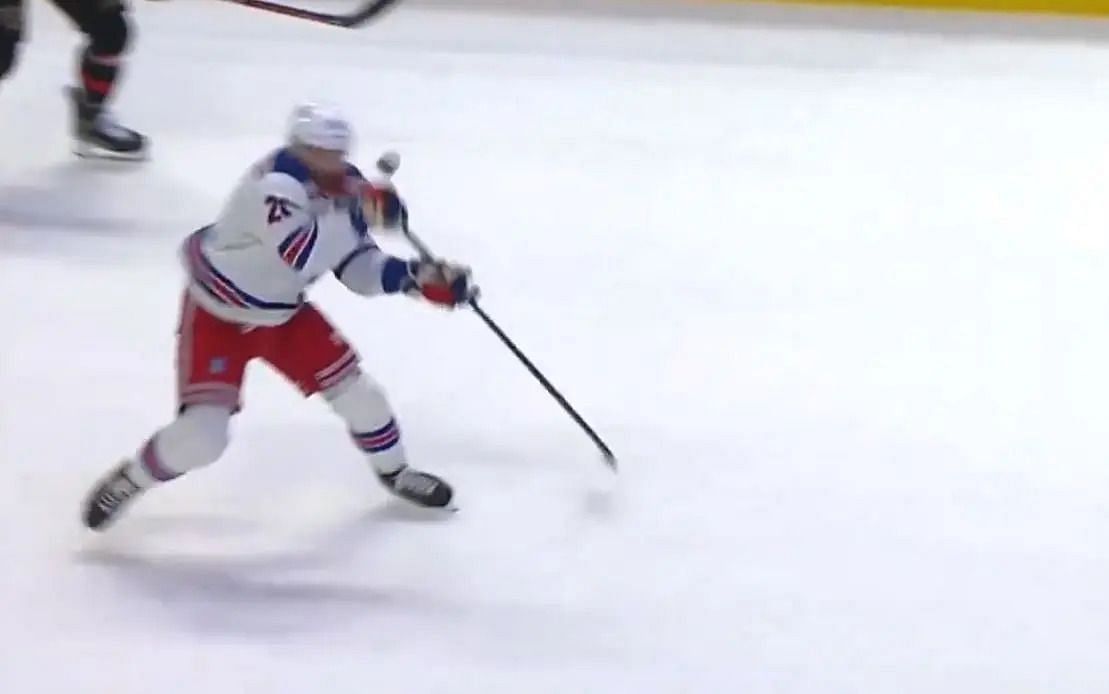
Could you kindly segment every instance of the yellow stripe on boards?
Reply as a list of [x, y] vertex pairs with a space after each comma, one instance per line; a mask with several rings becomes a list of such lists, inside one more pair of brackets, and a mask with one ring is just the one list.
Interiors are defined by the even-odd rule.
[[760, 2], [778, 4], [795, 4], [829, 6], [860, 6], [968, 11], [1012, 13], [1032, 13], [1101, 16], [1109, 16], [1109, 0], [756, 0]]

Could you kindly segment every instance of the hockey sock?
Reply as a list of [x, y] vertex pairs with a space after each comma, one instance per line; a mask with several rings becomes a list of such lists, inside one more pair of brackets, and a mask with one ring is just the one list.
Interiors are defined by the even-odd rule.
[[403, 452], [400, 441], [400, 433], [395, 420], [391, 417], [385, 424], [374, 428], [365, 427], [351, 428], [351, 436], [355, 443], [369, 458], [376, 471], [385, 474], [395, 472], [405, 466]]
[[89, 48], [82, 53], [80, 69], [81, 78], [84, 90], [86, 104], [94, 108], [100, 108], [111, 94], [119, 72], [121, 59], [119, 55], [95, 55]]
[[355, 444], [367, 457], [377, 473], [387, 474], [395, 472], [406, 466], [406, 457], [397, 423], [381, 389], [364, 374], [359, 374], [338, 385], [325, 394], [332, 408], [346, 423]]

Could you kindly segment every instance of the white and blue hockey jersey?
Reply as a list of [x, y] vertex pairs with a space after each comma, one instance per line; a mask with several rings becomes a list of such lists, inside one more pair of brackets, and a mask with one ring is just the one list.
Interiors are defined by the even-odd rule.
[[[353, 291], [366, 295], [397, 292], [409, 274], [406, 261], [384, 254], [370, 238], [360, 202], [355, 198], [335, 198], [324, 195], [311, 179], [308, 168], [287, 149], [279, 149], [250, 169], [237, 185], [215, 222], [187, 237], [181, 253], [190, 278], [188, 292], [209, 312], [230, 322], [261, 326], [279, 325], [290, 319], [305, 300], [304, 291], [322, 275], [331, 272]], [[363, 178], [358, 169], [351, 164], [347, 176]]]

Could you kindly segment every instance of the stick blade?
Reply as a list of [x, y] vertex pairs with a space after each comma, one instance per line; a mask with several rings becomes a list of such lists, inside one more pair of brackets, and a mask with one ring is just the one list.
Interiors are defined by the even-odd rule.
[[603, 460], [614, 473], [618, 472], [618, 465], [617, 460], [614, 455], [611, 451], [605, 451], [603, 454]]

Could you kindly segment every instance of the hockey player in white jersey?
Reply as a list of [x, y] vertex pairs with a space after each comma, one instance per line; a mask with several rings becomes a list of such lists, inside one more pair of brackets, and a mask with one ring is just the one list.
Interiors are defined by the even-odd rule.
[[475, 295], [468, 268], [447, 262], [397, 258], [382, 252], [368, 235], [368, 227], [391, 228], [404, 222], [406, 207], [387, 182], [371, 183], [346, 158], [351, 142], [351, 128], [335, 109], [308, 104], [294, 110], [287, 146], [275, 151], [247, 172], [213, 224], [189, 235], [181, 250], [189, 281], [183, 294], [177, 342], [178, 416], [140, 446], [135, 456], [114, 467], [90, 492], [84, 506], [84, 523], [92, 529], [104, 529], [142, 492], [218, 460], [228, 444], [230, 419], [241, 407], [240, 395], [247, 363], [260, 357], [294, 383], [306, 397], [319, 393], [345, 422], [355, 445], [363, 452], [382, 484], [395, 495], [425, 507], [451, 507], [453, 491], [444, 480], [408, 465], [396, 418], [379, 385], [360, 369], [357, 353], [303, 293], [320, 276], [330, 272], [351, 290], [365, 296], [406, 293], [452, 309]]

